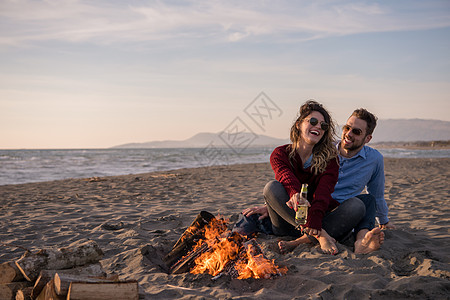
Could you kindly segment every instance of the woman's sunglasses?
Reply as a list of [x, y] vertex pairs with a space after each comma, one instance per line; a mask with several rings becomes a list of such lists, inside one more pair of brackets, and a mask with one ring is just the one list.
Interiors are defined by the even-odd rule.
[[352, 128], [352, 127], [348, 125], [344, 125], [343, 127], [343, 131], [346, 132], [348, 132], [350, 129], [353, 134], [358, 136], [362, 134], [362, 130], [358, 128]]
[[[309, 123], [313, 126], [317, 125], [319, 122], [318, 118], [312, 117], [309, 119]], [[321, 129], [325, 131], [328, 130], [329, 126], [330, 125], [325, 122], [320, 122]]]

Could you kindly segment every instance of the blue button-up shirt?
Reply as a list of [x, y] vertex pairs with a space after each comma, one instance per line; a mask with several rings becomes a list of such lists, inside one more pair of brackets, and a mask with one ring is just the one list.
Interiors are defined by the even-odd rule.
[[366, 188], [368, 193], [374, 196], [376, 200], [376, 205], [377, 209], [376, 216], [380, 224], [385, 224], [389, 221], [388, 216], [388, 207], [384, 198], [385, 177], [384, 174], [384, 163], [382, 154], [376, 150], [365, 145], [356, 155], [350, 158], [346, 158], [339, 155], [340, 167], [338, 181], [333, 192], [332, 197], [340, 203], [350, 198], [357, 196]]

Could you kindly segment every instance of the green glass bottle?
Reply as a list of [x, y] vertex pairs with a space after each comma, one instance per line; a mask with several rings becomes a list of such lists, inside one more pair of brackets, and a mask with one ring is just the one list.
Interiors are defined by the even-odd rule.
[[[300, 204], [297, 206], [297, 210], [295, 218], [295, 222], [299, 225], [303, 225], [306, 224], [308, 212], [308, 207], [306, 203], [302, 204]], [[307, 200], [307, 196], [308, 184], [304, 183], [303, 185], [302, 183], [301, 193], [301, 197], [303, 201], [306, 201]]]

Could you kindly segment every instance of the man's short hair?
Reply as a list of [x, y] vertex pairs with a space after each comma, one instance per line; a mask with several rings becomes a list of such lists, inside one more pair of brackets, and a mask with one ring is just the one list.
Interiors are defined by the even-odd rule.
[[366, 131], [366, 135], [372, 134], [377, 124], [377, 120], [378, 118], [373, 114], [363, 108], [355, 109], [351, 116], [354, 116], [365, 121], [366, 121], [367, 125]]

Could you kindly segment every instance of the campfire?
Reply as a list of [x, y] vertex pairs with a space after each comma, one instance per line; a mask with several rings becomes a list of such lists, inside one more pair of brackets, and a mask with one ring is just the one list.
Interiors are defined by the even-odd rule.
[[249, 238], [227, 229], [228, 225], [227, 221], [223, 219], [217, 219], [211, 214], [203, 210], [183, 234], [174, 246], [169, 254], [165, 258], [166, 263], [169, 268], [170, 273], [175, 274], [187, 272], [197, 274], [208, 273], [216, 279], [224, 275], [228, 275], [235, 279], [258, 278], [270, 278], [286, 274], [288, 268], [275, 265], [274, 261], [265, 258], [260, 247], [254, 238]]

